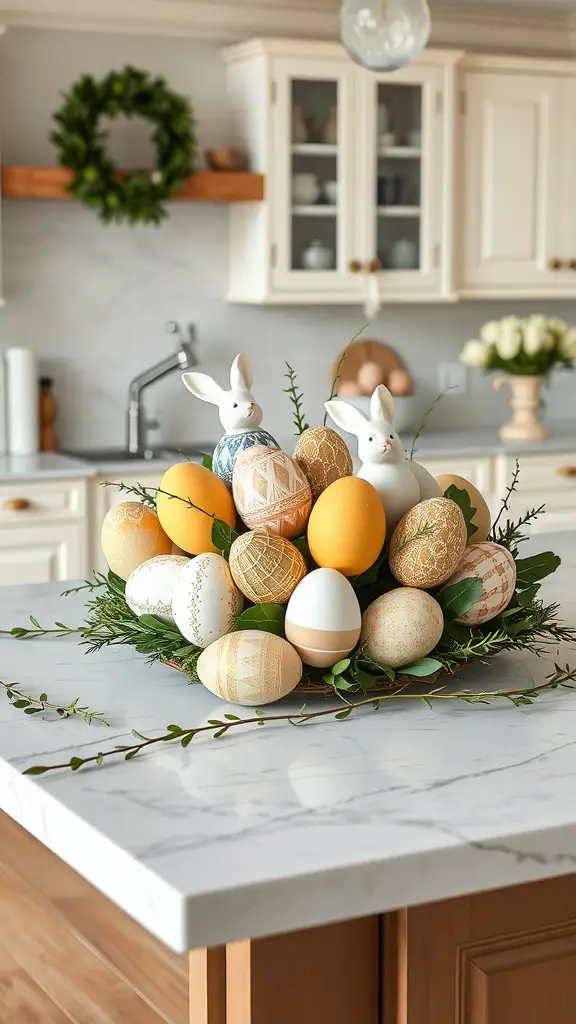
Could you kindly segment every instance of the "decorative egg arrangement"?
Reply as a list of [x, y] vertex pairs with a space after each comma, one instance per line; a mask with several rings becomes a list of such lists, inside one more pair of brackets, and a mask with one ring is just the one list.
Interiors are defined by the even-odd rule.
[[428, 589], [441, 585], [452, 575], [458, 565], [466, 547], [467, 531], [463, 513], [457, 504], [446, 497], [426, 499], [407, 512], [397, 525], [391, 540], [389, 555], [390, 569], [397, 580], [405, 587]]
[[306, 561], [300, 551], [292, 544], [282, 537], [262, 531], [246, 533], [237, 538], [232, 545], [229, 558], [230, 568], [234, 581], [241, 592], [250, 600], [256, 604], [264, 602], [279, 604], [287, 602], [294, 590], [305, 576], [307, 571]]
[[484, 541], [477, 544], [473, 544], [466, 548], [455, 573], [448, 582], [450, 586], [468, 578], [478, 578], [482, 584], [482, 590], [479, 598], [469, 610], [457, 617], [457, 622], [470, 626], [476, 626], [491, 620], [507, 608], [515, 592], [517, 573], [515, 561], [507, 549], [490, 541]]
[[353, 466], [351, 454], [345, 442], [332, 428], [327, 427], [307, 428], [300, 436], [294, 451], [294, 459], [304, 473], [311, 487], [313, 503], [317, 500], [322, 492], [331, 484], [340, 478], [352, 476]]
[[221, 555], [214, 553], [203, 553], [189, 562], [181, 571], [175, 583], [172, 598], [172, 613], [174, 621], [182, 634], [189, 642], [201, 648], [205, 648], [236, 628], [236, 617], [243, 608], [244, 598], [234, 583], [228, 563]]
[[102, 550], [111, 570], [126, 581], [131, 573], [145, 561], [158, 555], [169, 555], [172, 550], [172, 541], [162, 528], [158, 515], [146, 505], [133, 501], [118, 503], [107, 514], [103, 522], [101, 534]]
[[152, 615], [166, 622], [173, 622], [172, 605], [172, 598], [177, 579], [182, 571], [190, 562], [189, 557], [170, 554], [152, 557], [136, 568], [131, 574], [126, 582], [125, 595], [128, 606], [137, 616]]
[[361, 626], [361, 613], [357, 596], [348, 580], [338, 571], [328, 568], [320, 568], [310, 573], [298, 584], [288, 603], [285, 622], [285, 634], [306, 664], [317, 667], [330, 667], [350, 654], [358, 642]]
[[306, 526], [312, 504], [312, 496], [310, 486], [303, 472], [294, 460], [280, 450], [274, 450], [258, 445], [247, 449], [238, 455], [233, 476], [233, 494], [237, 510], [245, 525], [252, 529], [263, 529], [288, 539], [298, 536]]
[[[239, 355], [232, 366], [230, 392], [203, 374], [183, 374], [186, 386], [199, 397], [218, 404], [225, 432], [214, 453], [213, 470], [184, 461], [166, 470], [156, 497], [156, 510], [137, 502], [125, 502], [108, 512], [102, 528], [102, 548], [114, 573], [125, 580], [126, 615], [147, 617], [141, 629], [162, 628], [175, 636], [174, 652], [166, 656], [171, 664], [186, 661], [209, 692], [233, 704], [256, 706], [278, 701], [297, 687], [314, 692], [364, 690], [375, 677], [378, 684], [434, 677], [448, 663], [456, 639], [464, 631], [463, 661], [483, 636], [482, 626], [501, 616], [516, 595], [536, 578], [530, 563], [518, 580], [515, 559], [507, 548], [490, 540], [491, 516], [486, 500], [472, 483], [454, 473], [433, 478], [425, 468], [404, 458], [404, 445], [393, 429], [394, 406], [391, 394], [380, 383], [371, 399], [371, 420], [341, 410], [342, 402], [327, 402], [329, 414], [354, 428], [363, 446], [365, 464], [359, 476], [352, 476], [352, 458], [344, 440], [329, 427], [303, 428], [292, 457], [279, 449], [273, 437], [260, 427], [262, 412], [251, 396], [251, 372], [245, 357]], [[116, 597], [120, 581], [113, 579]]]

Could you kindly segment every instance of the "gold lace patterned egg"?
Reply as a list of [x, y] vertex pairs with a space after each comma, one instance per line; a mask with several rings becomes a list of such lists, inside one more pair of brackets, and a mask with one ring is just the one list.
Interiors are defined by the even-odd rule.
[[244, 598], [235, 585], [227, 562], [219, 554], [206, 552], [191, 560], [181, 571], [175, 584], [172, 599], [172, 615], [179, 630], [188, 641], [203, 649], [236, 628], [236, 616], [243, 608]]
[[111, 570], [126, 581], [135, 569], [149, 559], [161, 555], [169, 555], [172, 551], [172, 542], [163, 529], [155, 512], [143, 504], [133, 501], [118, 503], [108, 512], [103, 522], [101, 536], [102, 550]]
[[302, 675], [302, 662], [294, 648], [284, 639], [270, 633], [256, 630], [243, 630], [226, 635], [203, 651], [197, 662], [197, 673], [204, 686], [214, 694], [229, 702], [245, 706], [257, 706], [274, 702], [289, 694], [298, 684]]
[[304, 473], [311, 487], [313, 502], [333, 481], [352, 475], [353, 469], [351, 454], [344, 440], [332, 429], [328, 427], [308, 428], [301, 434], [296, 445], [293, 457]]
[[438, 496], [421, 502], [404, 515], [395, 529], [390, 545], [389, 562], [392, 573], [403, 586], [427, 589], [443, 584], [455, 572], [466, 547], [467, 531], [463, 515], [459, 507], [452, 500]]
[[260, 531], [246, 533], [237, 538], [232, 545], [229, 558], [230, 571], [238, 588], [247, 598], [255, 603], [269, 602], [281, 604], [287, 602], [296, 587], [306, 574], [307, 569], [305, 560], [299, 549], [282, 537]]

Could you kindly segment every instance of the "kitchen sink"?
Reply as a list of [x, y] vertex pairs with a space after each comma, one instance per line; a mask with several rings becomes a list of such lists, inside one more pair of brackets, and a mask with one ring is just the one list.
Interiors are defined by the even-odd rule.
[[215, 442], [207, 442], [204, 444], [164, 446], [133, 453], [123, 448], [105, 448], [99, 449], [95, 448], [64, 452], [68, 455], [91, 463], [134, 462], [148, 461], [153, 462], [168, 462], [186, 458], [196, 461], [200, 461], [202, 454], [206, 452], [212, 453]]

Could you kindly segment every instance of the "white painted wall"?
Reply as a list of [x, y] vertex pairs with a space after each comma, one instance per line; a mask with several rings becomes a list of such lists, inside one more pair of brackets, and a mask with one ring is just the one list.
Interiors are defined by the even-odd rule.
[[[166, 353], [170, 341], [163, 333], [163, 322], [169, 318], [197, 323], [206, 371], [224, 376], [234, 354], [243, 348], [255, 363], [258, 398], [265, 407], [265, 425], [281, 439], [290, 433], [290, 407], [281, 392], [285, 357], [297, 367], [306, 396], [306, 412], [312, 423], [319, 420], [334, 357], [364, 320], [360, 308], [261, 309], [226, 305], [227, 209], [201, 204], [176, 204], [167, 223], [160, 228], [103, 227], [92, 214], [74, 202], [10, 200], [3, 203], [3, 265], [6, 308], [0, 312], [0, 344], [25, 344], [34, 347], [45, 370], [54, 374], [61, 406], [60, 433], [65, 447], [120, 443], [123, 437], [126, 388], [130, 377]], [[15, 29], [0, 41], [0, 128], [4, 163], [54, 163], [54, 155], [48, 139], [51, 115], [59, 103], [59, 93], [85, 71], [99, 76], [126, 63], [164, 74], [173, 88], [190, 94], [197, 112], [201, 148], [229, 141], [223, 69], [216, 44], [192, 40]], [[431, 398], [438, 392], [436, 363], [456, 358], [462, 345], [486, 319], [511, 313], [545, 312], [576, 322], [576, 302], [565, 303], [463, 303], [453, 306], [396, 306], [382, 312], [368, 333], [397, 347], [414, 373], [421, 391]], [[188, 395], [176, 375], [150, 392], [150, 408], [161, 407], [165, 440], [184, 440], [217, 435], [217, 414]], [[472, 373], [468, 397], [447, 397], [435, 416], [435, 426], [501, 422], [508, 404], [506, 393], [494, 394], [488, 381]], [[124, 166], [146, 159], [146, 133], [140, 121], [115, 130], [114, 154]], [[559, 418], [575, 414], [576, 377], [565, 375], [555, 388], [549, 415]]]

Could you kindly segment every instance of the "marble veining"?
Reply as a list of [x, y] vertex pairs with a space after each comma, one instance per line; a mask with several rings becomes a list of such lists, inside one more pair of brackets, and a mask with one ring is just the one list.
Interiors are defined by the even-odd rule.
[[[71, 638], [21, 642], [0, 636], [0, 677], [36, 694], [45, 689], [53, 699], [67, 701], [77, 696], [109, 717], [111, 729], [72, 720], [28, 719], [0, 698], [0, 806], [164, 942], [179, 950], [302, 927], [459, 894], [573, 872], [576, 861], [576, 691], [560, 690], [542, 696], [534, 707], [518, 709], [506, 703], [475, 707], [445, 704], [430, 712], [422, 705], [394, 701], [381, 712], [359, 713], [342, 722], [318, 722], [297, 730], [284, 724], [242, 727], [219, 742], [200, 736], [185, 751], [177, 744], [163, 745], [127, 764], [119, 760], [94, 769], [27, 777], [20, 772], [32, 763], [46, 763], [128, 742], [130, 728], [149, 733], [172, 722], [193, 727], [230, 709], [201, 686], [189, 686], [182, 675], [118, 647], [89, 657]], [[58, 584], [0, 590], [0, 628], [26, 622], [31, 612], [43, 623], [58, 619], [74, 625], [82, 615], [81, 594], [60, 600]], [[515, 652], [468, 672], [461, 683], [468, 688], [520, 685], [531, 677], [541, 679], [551, 670], [551, 662]], [[562, 568], [546, 585], [546, 597], [562, 602], [566, 620], [576, 624], [576, 547], [571, 536], [538, 537], [538, 549], [551, 547], [564, 557]], [[551, 658], [576, 663], [576, 650], [563, 649]], [[302, 701], [289, 697], [268, 712], [297, 707]]]

